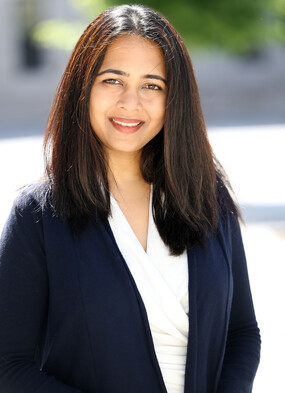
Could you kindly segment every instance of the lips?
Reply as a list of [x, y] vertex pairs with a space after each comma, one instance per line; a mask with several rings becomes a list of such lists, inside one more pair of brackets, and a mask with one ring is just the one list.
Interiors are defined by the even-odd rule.
[[134, 133], [140, 129], [140, 128], [144, 123], [144, 121], [137, 119], [136, 119], [116, 118], [118, 117], [114, 118], [111, 118], [109, 119], [114, 128], [118, 131], [124, 133], [128, 134]]

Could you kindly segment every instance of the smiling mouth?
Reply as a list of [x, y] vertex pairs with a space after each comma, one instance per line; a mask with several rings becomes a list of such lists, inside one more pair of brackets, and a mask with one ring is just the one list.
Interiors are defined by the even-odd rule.
[[139, 130], [144, 123], [145, 122], [135, 119], [119, 119], [111, 118], [109, 119], [114, 128], [121, 133], [130, 134], [134, 133]]
[[139, 122], [124, 122], [116, 120], [114, 118], [110, 119], [115, 123], [123, 126], [129, 127], [133, 127], [137, 126], [143, 122], [137, 121]]

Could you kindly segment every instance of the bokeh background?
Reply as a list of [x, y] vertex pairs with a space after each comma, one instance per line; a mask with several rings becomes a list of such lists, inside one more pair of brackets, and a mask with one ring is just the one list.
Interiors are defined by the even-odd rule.
[[[242, 209], [246, 224], [242, 228], [254, 301], [263, 341], [261, 362], [254, 386], [253, 393], [285, 393], [285, 197], [284, 171], [285, 167], [285, 0], [159, 0], [139, 2], [161, 11], [175, 26], [186, 42], [194, 65], [210, 140], [215, 153], [227, 171]], [[0, 232], [4, 224], [18, 189], [22, 186], [38, 178], [43, 171], [42, 152], [42, 139], [49, 110], [57, 84], [66, 64], [71, 50], [85, 26], [100, 12], [109, 6], [123, 3], [119, 1], [86, 0], [0, 0], [0, 176], [1, 182], [0, 205]]]

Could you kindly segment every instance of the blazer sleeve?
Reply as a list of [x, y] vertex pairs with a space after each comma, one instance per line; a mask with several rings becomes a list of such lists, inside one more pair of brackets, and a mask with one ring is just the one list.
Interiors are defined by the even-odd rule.
[[81, 391], [60, 382], [40, 369], [36, 361], [42, 337], [47, 316], [48, 298], [48, 280], [45, 259], [41, 214], [36, 203], [30, 198], [20, 198], [20, 202], [14, 205], [3, 231], [0, 242], [0, 391], [10, 393], [79, 393]]
[[231, 258], [233, 283], [233, 294], [227, 338], [225, 354], [221, 376], [218, 388], [218, 393], [251, 393], [253, 382], [260, 359], [260, 335], [256, 320], [252, 299], [249, 281], [245, 254], [239, 224], [235, 219], [232, 219], [230, 224], [229, 237], [229, 242], [232, 245]]

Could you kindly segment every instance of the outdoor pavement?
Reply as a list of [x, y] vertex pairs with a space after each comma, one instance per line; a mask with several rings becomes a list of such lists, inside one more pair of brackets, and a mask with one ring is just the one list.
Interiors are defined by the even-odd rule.
[[[285, 393], [285, 279], [285, 184], [284, 180], [285, 158], [285, 125], [211, 128], [208, 133], [214, 152], [226, 170], [241, 206], [246, 220], [246, 226], [242, 226], [242, 230], [248, 262], [248, 266], [256, 313], [262, 336], [262, 355], [261, 362], [254, 385], [253, 393]], [[41, 148], [42, 144], [42, 137], [38, 134], [31, 131], [31, 136], [20, 137], [20, 133], [4, 131], [0, 133], [0, 171], [1, 181], [0, 208], [0, 231], [3, 226], [8, 214], [17, 189], [38, 178], [42, 173], [43, 169]]]

